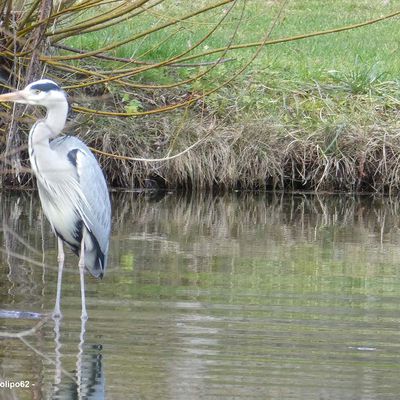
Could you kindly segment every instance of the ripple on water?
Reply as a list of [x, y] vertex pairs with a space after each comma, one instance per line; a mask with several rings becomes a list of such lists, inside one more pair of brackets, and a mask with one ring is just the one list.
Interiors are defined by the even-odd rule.
[[[156, 201], [132, 194], [114, 198], [114, 232], [111, 244], [110, 268], [102, 282], [87, 279], [87, 300], [90, 318], [83, 328], [80, 318], [79, 277], [75, 257], [68, 253], [63, 289], [62, 306], [64, 317], [57, 326], [52, 319], [27, 339], [28, 345], [17, 338], [1, 340], [2, 378], [27, 379], [35, 383], [34, 399], [68, 399], [77, 397], [77, 385], [86, 399], [224, 399], [228, 398], [259, 399], [359, 399], [368, 400], [397, 399], [400, 391], [400, 316], [399, 312], [400, 288], [400, 236], [397, 230], [400, 220], [393, 204], [371, 200], [337, 197], [222, 196], [218, 198], [185, 198], [170, 195]], [[9, 207], [21, 207], [19, 218], [7, 222], [31, 245], [46, 250], [44, 267], [40, 257], [1, 231], [8, 249], [36, 260], [34, 267], [20, 259], [3, 256], [0, 264], [1, 332], [19, 332], [35, 325], [38, 317], [53, 309], [56, 287], [55, 241], [48, 229], [41, 229], [36, 197], [27, 196], [18, 201], [11, 195], [3, 205], [3, 215], [11, 215]], [[32, 392], [20, 390], [13, 394], [22, 399], [32, 398]]]

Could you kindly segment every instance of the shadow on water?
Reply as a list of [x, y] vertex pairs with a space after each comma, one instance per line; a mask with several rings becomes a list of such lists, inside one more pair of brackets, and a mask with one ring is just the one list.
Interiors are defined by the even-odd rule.
[[[113, 193], [113, 229], [109, 266], [103, 281], [87, 278], [87, 296], [89, 319], [85, 325], [80, 319], [79, 276], [76, 257], [68, 251], [63, 281], [62, 320], [49, 320], [21, 340], [17, 337], [0, 339], [0, 379], [12, 382], [29, 381], [29, 388], [0, 388], [0, 399], [201, 399], [205, 398], [366, 399], [396, 398], [400, 390], [400, 316], [399, 312], [400, 294], [400, 219], [398, 202], [392, 199], [345, 195], [335, 196], [260, 194], [239, 193], [216, 196], [187, 196], [164, 193]], [[54, 306], [57, 276], [56, 241], [42, 216], [36, 192], [0, 193], [1, 231], [2, 247], [0, 257], [0, 333], [22, 332], [35, 326]]]

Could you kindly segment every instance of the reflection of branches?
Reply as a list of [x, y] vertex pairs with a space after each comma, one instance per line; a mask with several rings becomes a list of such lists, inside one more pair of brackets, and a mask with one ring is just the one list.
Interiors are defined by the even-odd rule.
[[39, 350], [30, 343], [29, 343], [25, 337], [19, 337], [20, 340], [29, 348], [42, 358], [60, 370], [63, 374], [69, 378], [74, 382], [77, 383], [76, 379], [73, 374], [70, 373], [61, 366], [56, 363], [52, 358], [48, 356], [44, 353]]
[[[121, 204], [115, 208], [114, 229], [120, 235], [129, 230], [133, 222], [136, 232], [143, 232], [143, 236], [135, 236], [139, 240], [149, 239], [150, 241], [171, 242], [175, 237], [161, 237], [158, 232], [179, 232], [189, 240], [193, 235], [193, 242], [203, 237], [211, 236], [215, 245], [220, 238], [222, 247], [228, 237], [233, 242], [245, 229], [247, 237], [252, 237], [262, 229], [273, 229], [285, 231], [286, 236], [289, 232], [299, 240], [308, 240], [309, 236], [315, 237], [321, 231], [328, 227], [339, 229], [346, 226], [356, 226], [368, 236], [370, 231], [379, 233], [379, 243], [382, 230], [386, 233], [392, 231], [396, 232], [400, 223], [397, 203], [395, 199], [366, 196], [344, 196], [300, 194], [283, 195], [278, 193], [272, 194], [227, 194], [215, 196], [200, 193], [190, 196], [168, 196], [152, 199], [144, 192], [139, 193], [115, 193], [114, 204]], [[129, 237], [134, 237], [130, 232]], [[133, 221], [131, 216], [135, 216]]]
[[26, 336], [31, 336], [37, 333], [41, 327], [47, 323], [51, 317], [51, 315], [47, 315], [41, 320], [33, 327], [27, 330], [22, 331], [18, 332], [11, 332], [13, 333], [7, 332], [0, 332], [0, 337], [7, 338], [16, 338], [20, 339]]
[[[61, 346], [60, 335], [60, 318], [54, 318], [55, 346], [55, 359], [47, 355], [32, 344], [27, 338], [36, 335], [52, 317], [50, 313], [41, 319], [36, 325], [29, 329], [18, 332], [0, 332], [0, 338], [9, 339], [18, 339], [27, 347], [41, 358], [55, 367], [55, 386], [56, 390], [60, 390], [61, 378], [62, 375], [66, 376], [74, 385], [73, 392], [80, 394], [92, 391], [100, 392], [104, 394], [104, 379], [101, 365], [97, 361], [94, 366], [85, 364], [84, 354], [85, 334], [86, 329], [85, 327], [86, 321], [81, 319], [81, 331], [79, 336], [79, 340], [76, 367], [76, 376], [62, 367], [60, 350]], [[88, 359], [91, 359], [90, 354]], [[94, 358], [97, 359], [96, 355]]]
[[[15, 331], [11, 328], [4, 332], [0, 332], [0, 338], [6, 340], [17, 339], [43, 360], [43, 365], [51, 364], [54, 368], [56, 383], [55, 388], [61, 392], [65, 389], [61, 384], [61, 377], [67, 377], [62, 384], [66, 383], [71, 387], [67, 389], [74, 393], [90, 393], [95, 390], [104, 392], [104, 378], [101, 368], [101, 345], [94, 354], [85, 354], [84, 350], [85, 332], [85, 321], [81, 321], [81, 328], [77, 356], [77, 372], [71, 373], [62, 366], [61, 358], [60, 319], [54, 319], [55, 345], [54, 353], [43, 351], [40, 345], [40, 339], [36, 345], [31, 338], [40, 338], [45, 337], [42, 333], [51, 318], [51, 314], [41, 314], [41, 318], [33, 327], [19, 331]], [[35, 249], [26, 238], [32, 238], [31, 243], [38, 243], [40, 238], [43, 238], [43, 232], [37, 228], [37, 222], [42, 219], [33, 206], [39, 207], [37, 199], [32, 191], [28, 197], [23, 192], [17, 196], [8, 194], [0, 194], [0, 211], [3, 215], [3, 225], [0, 230], [0, 234], [6, 241], [5, 249], [0, 248], [1, 254], [6, 254], [10, 260], [9, 266], [14, 275], [10, 279], [11, 283], [22, 281], [25, 272], [26, 264], [44, 268], [44, 264], [35, 260], [31, 255], [39, 256], [40, 252]], [[28, 281], [29, 285], [34, 292], [37, 287], [38, 275], [33, 271], [29, 275], [33, 282]], [[11, 311], [6, 310], [3, 315], [21, 318], [27, 312]], [[12, 286], [22, 291], [17, 296], [23, 293], [25, 301], [27, 292], [22, 284]], [[28, 252], [19, 253], [21, 247]], [[43, 286], [47, 283], [41, 275]], [[47, 265], [46, 269], [57, 269]], [[29, 219], [25, 218], [25, 213], [29, 215]], [[22, 237], [18, 232], [21, 231]]]
[[[43, 268], [43, 264], [44, 263], [33, 260], [31, 257], [20, 254], [16, 252], [8, 251], [10, 250], [0, 248], [0, 252], [7, 255], [7, 256], [16, 258], [20, 260], [25, 261], [31, 265]], [[47, 269], [51, 269], [52, 270], [57, 271], [57, 268], [52, 266], [46, 266]]]
[[28, 249], [34, 253], [38, 255], [41, 255], [41, 253], [33, 247], [23, 238], [14, 230], [11, 228], [5, 223], [3, 223], [3, 228], [0, 228], [0, 233], [1, 231], [9, 233], [14, 237], [22, 244]]
[[[0, 332], [0, 337], [3, 338], [11, 339], [15, 338], [21, 340], [21, 342], [37, 354], [42, 358], [55, 366], [55, 361], [51, 358], [39, 350], [28, 341], [26, 337], [35, 335], [51, 318], [50, 313], [40, 320], [36, 325], [29, 329], [18, 332]], [[74, 376], [64, 369], [63, 372], [65, 374], [75, 381]]]
[[23, 344], [49, 363], [57, 367], [63, 374], [67, 376], [71, 379], [76, 383], [76, 380], [74, 376], [64, 369], [59, 365], [50, 357], [38, 349], [30, 343], [27, 339], [28, 336], [34, 336], [51, 318], [50, 313], [40, 320], [36, 325], [29, 329], [18, 332], [0, 332], [0, 337], [3, 338], [11, 339], [15, 338], [20, 340]]

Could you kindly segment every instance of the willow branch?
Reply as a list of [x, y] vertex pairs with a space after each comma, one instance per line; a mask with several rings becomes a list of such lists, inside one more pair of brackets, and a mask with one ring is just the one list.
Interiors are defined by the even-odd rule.
[[[229, 9], [213, 28], [202, 38], [194, 45], [182, 53], [170, 59], [158, 64], [144, 64], [147, 66], [140, 69], [135, 68], [128, 70], [122, 74], [110, 78], [101, 73], [79, 69], [75, 67], [67, 67], [63, 64], [58, 63], [53, 65], [63, 69], [72, 69], [80, 72], [92, 77], [93, 76], [103, 77], [104, 78], [94, 82], [99, 83], [107, 83], [115, 80], [120, 83], [120, 78], [125, 78], [146, 70], [162, 66], [163, 63], [167, 63], [166, 66], [172, 66], [171, 62], [175, 59], [178, 59], [184, 55], [198, 47], [203, 43], [221, 26], [223, 22], [228, 16], [233, 9], [237, 1], [235, 0]], [[183, 81], [176, 82], [172, 84], [156, 85], [135, 84], [124, 81], [123, 84], [128, 87], [147, 89], [162, 89], [176, 87], [185, 84], [191, 83], [201, 78], [206, 75], [219, 64], [226, 61], [224, 57], [226, 50], [217, 61], [206, 63], [211, 67], [193, 77]], [[242, 20], [245, 6], [244, 5], [241, 16], [236, 25], [235, 31], [230, 40], [227, 49], [231, 46], [236, 35]], [[75, 85], [71, 85], [67, 88], [81, 88], [85, 86], [89, 86], [95, 84], [92, 82], [86, 82]]]
[[[114, 112], [90, 109], [85, 107], [74, 106], [74, 110], [79, 112], [99, 115], [125, 117], [138, 116], [149, 115], [162, 112], [171, 111], [194, 103], [219, 90], [231, 82], [244, 72], [248, 67], [254, 60], [258, 55], [268, 39], [270, 32], [276, 24], [276, 19], [274, 22], [264, 41], [260, 43], [256, 51], [254, 56], [247, 62], [230, 78], [214, 88], [208, 91], [205, 91], [203, 94], [194, 96], [192, 98], [180, 103], [159, 108], [140, 112]], [[225, 52], [230, 47], [226, 47], [224, 50]], [[279, 16], [282, 11], [280, 8]], [[286, 0], [285, 0], [283, 4], [286, 4]]]
[[[107, 20], [101, 24], [97, 24], [91, 25], [89, 23], [87, 28], [79, 29], [79, 31], [74, 34], [84, 34], [93, 32], [105, 29], [120, 23], [137, 16], [149, 10], [159, 4], [165, 0], [159, 0], [154, 3], [146, 7], [142, 7], [134, 12], [127, 13], [126, 11], [123, 13], [119, 13], [120, 15], [111, 20]], [[49, 36], [59, 34], [66, 32], [66, 30], [62, 30], [64, 31], [60, 31], [52, 33], [49, 32]], [[70, 31], [74, 31], [73, 27]]]
[[[112, 21], [117, 18], [128, 15], [133, 11], [147, 3], [150, 0], [138, 0], [132, 3], [130, 2], [124, 3], [118, 6], [112, 10], [108, 10], [108, 12], [99, 16], [97, 15], [94, 19], [92, 18], [64, 29], [54, 32], [48, 32], [47, 35], [50, 36], [54, 36], [53, 43], [74, 35], [83, 33], [86, 29], [96, 27], [102, 28], [103, 23]], [[123, 8], [117, 12], [115, 11], [120, 8]]]
[[182, 156], [192, 150], [203, 142], [214, 133], [214, 129], [210, 129], [208, 133], [200, 139], [182, 151], [174, 155], [160, 158], [144, 158], [125, 156], [121, 155], [117, 155], [99, 150], [91, 147], [92, 151], [101, 155], [109, 157], [120, 160], [131, 161], [147, 162], [149, 163], [154, 162], [158, 162], [169, 161]]
[[[129, 64], [146, 65], [152, 66], [156, 65], [156, 61], [143, 61], [132, 58], [127, 58], [111, 56], [106, 54], [96, 54], [95, 58]], [[192, 68], [205, 66], [214, 64], [218, 61], [205, 61], [207, 62], [191, 63], [173, 63], [166, 65], [166, 67], [177, 68]], [[54, 47], [62, 49], [68, 51], [81, 54], [84, 54], [88, 51], [73, 48], [69, 46], [58, 44], [54, 45]], [[218, 62], [222, 64], [223, 63], [231, 62], [235, 60], [234, 58], [228, 58], [224, 59], [219, 59]], [[129, 72], [124, 70], [118, 69], [118, 72]], [[102, 71], [103, 75], [108, 71]], [[113, 69], [112, 73], [117, 73]], [[86, 72], [90, 73], [93, 71], [88, 71]]]
[[[181, 152], [173, 156], [170, 156], [159, 159], [145, 159], [130, 157], [123, 156], [110, 153], [102, 152], [96, 150], [94, 151], [98, 153], [111, 158], [126, 160], [136, 161], [153, 162], [166, 161], [175, 158], [179, 157], [186, 153], [201, 143], [215, 131], [212, 128], [203, 138], [198, 141]], [[263, 47], [263, 41], [257, 49], [255, 53], [247, 63], [229, 79], [217, 87], [209, 91], [207, 94], [210, 94], [218, 90], [222, 87], [231, 82], [235, 79], [249, 67], [259, 54]], [[265, 36], [264, 42], [268, 40], [269, 37], [276, 25], [281, 15], [288, 0], [283, 0], [280, 8], [270, 28]]]
[[76, 12], [91, 8], [100, 3], [102, 3], [102, 0], [92, 0], [90, 1], [86, 1], [78, 5], [73, 6], [59, 11], [52, 14], [52, 15], [45, 19], [40, 20], [34, 23], [29, 26], [18, 31], [18, 36], [25, 36], [29, 32], [39, 26], [43, 24], [49, 25], [52, 22], [57, 18], [69, 13], [76, 13]]
[[[37, 9], [41, 0], [35, 0], [31, 5], [30, 9], [28, 11], [18, 25], [19, 27], [23, 27], [28, 21], [32, 15]], [[17, 29], [18, 32], [21, 29]]]
[[[51, 60], [72, 60], [81, 59], [103, 53], [126, 44], [134, 41], [141, 38], [170, 26], [174, 25], [184, 20], [194, 17], [198, 15], [219, 7], [226, 4], [233, 2], [233, 0], [224, 0], [219, 2], [203, 8], [176, 19], [177, 20], [171, 21], [140, 33], [123, 40], [116, 42], [104, 47], [87, 53], [83, 55], [67, 56], [43, 57], [43, 61]], [[56, 38], [50, 42], [53, 44], [60, 39]]]
[[[166, 65], [168, 65], [179, 59], [201, 45], [203, 43], [213, 34], [222, 23], [224, 19], [228, 16], [237, 0], [229, 0], [229, 2], [233, 2], [233, 4], [228, 11], [218, 22], [215, 27], [211, 30], [196, 43], [188, 49], [181, 53], [157, 64], [135, 68], [128, 72], [111, 77], [106, 77], [97, 81], [85, 82], [74, 85], [70, 85], [65, 88], [81, 88], [94, 85], [95, 84], [105, 83], [109, 83], [113, 81], [118, 81], [123, 78], [129, 77], [151, 69], [160, 67]], [[151, 113], [158, 112], [156, 111], [152, 111]], [[135, 114], [138, 115], [145, 115], [143, 114]], [[51, 60], [47, 61], [51, 63]], [[129, 84], [125, 84], [129, 86]]]

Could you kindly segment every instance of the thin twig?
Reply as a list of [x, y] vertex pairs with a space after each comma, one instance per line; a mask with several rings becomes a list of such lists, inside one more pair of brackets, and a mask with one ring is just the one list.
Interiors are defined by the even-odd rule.
[[[195, 63], [174, 63], [166, 65], [166, 67], [179, 68], [183, 68], [200, 67], [204, 66], [213, 65], [218, 62], [219, 64], [235, 61], [235, 58], [226, 58], [224, 59], [220, 59], [216, 61], [212, 61]], [[143, 65], [156, 65], [157, 63], [153, 61], [142, 61], [132, 58], [128, 58], [116, 57], [104, 54], [98, 54], [94, 56], [96, 58], [125, 63]], [[76, 53], [83, 54], [87, 53], [87, 51], [73, 48], [69, 46], [57, 44], [52, 47], [54, 47], [69, 51]], [[122, 72], [119, 69], [118, 72]]]
[[[56, 366], [56, 362], [51, 358], [39, 350], [37, 349], [27, 341], [25, 337], [26, 335], [17, 337], [29, 348], [41, 357], [53, 365]], [[64, 375], [68, 376], [75, 384], [79, 384], [78, 383], [74, 375], [73, 375], [62, 367], [63, 366], [59, 366], [60, 370], [62, 371]]]
[[199, 145], [203, 142], [214, 133], [214, 129], [210, 129], [208, 133], [203, 137], [182, 151], [174, 155], [160, 158], [142, 158], [125, 156], [121, 155], [117, 155], [99, 150], [91, 147], [90, 149], [94, 152], [104, 156], [110, 157], [116, 159], [129, 161], [152, 162], [159, 162], [168, 161], [180, 157]]
[[37, 250], [33, 247], [24, 239], [16, 232], [5, 223], [3, 221], [3, 228], [0, 228], [0, 232], [6, 232], [12, 235], [13, 236], [28, 249], [34, 253], [41, 256], [43, 254]]
[[[28, 257], [11, 251], [1, 248], [0, 247], [0, 252], [8, 256], [10, 256], [27, 262], [35, 266], [37, 266], [43, 268], [43, 263], [38, 262]], [[45, 265], [47, 269], [51, 269], [55, 271], [59, 271], [57, 270], [59, 269], [51, 266], [49, 266]], [[67, 271], [73, 271], [68, 269], [67, 269]]]
[[31, 336], [35, 334], [44, 324], [48, 322], [48, 321], [51, 317], [51, 313], [47, 315], [42, 319], [35, 325], [32, 328], [18, 332], [0, 332], [0, 337], [7, 338], [18, 338], [20, 339], [26, 336]]

